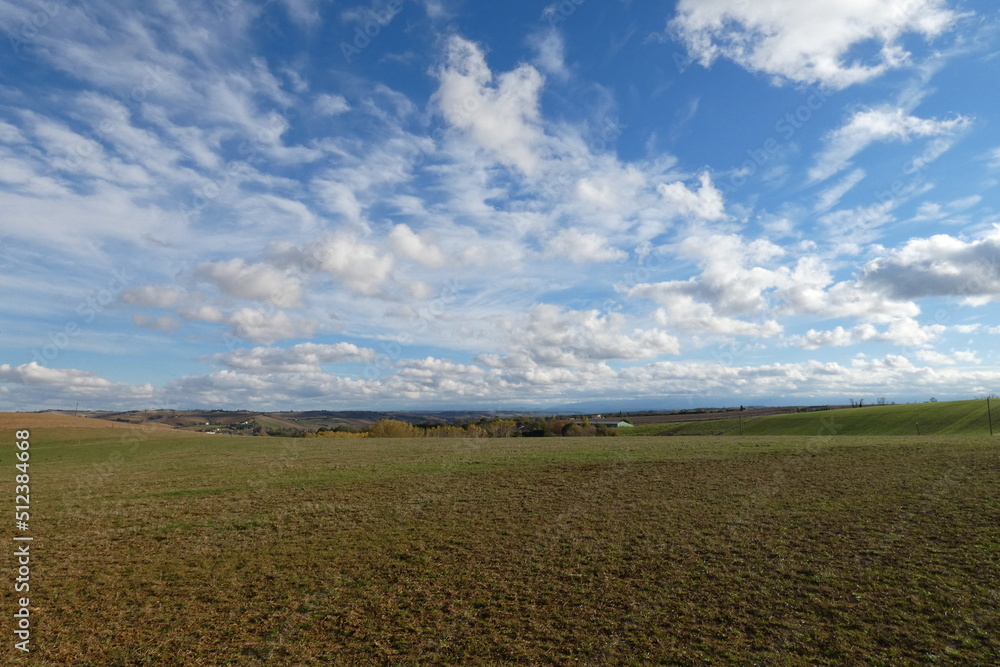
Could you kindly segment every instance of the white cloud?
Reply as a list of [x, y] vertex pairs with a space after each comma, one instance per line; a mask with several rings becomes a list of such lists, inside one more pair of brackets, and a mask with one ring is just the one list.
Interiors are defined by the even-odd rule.
[[148, 405], [158, 393], [151, 384], [135, 385], [110, 381], [89, 371], [43, 367], [34, 361], [20, 366], [0, 365], [0, 383], [17, 385], [18, 389], [14, 398], [13, 409], [38, 409], [42, 407], [63, 409], [79, 401], [82, 409], [101, 409], [133, 407], [139, 405]]
[[243, 349], [211, 356], [205, 360], [224, 366], [233, 370], [256, 373], [315, 373], [322, 372], [322, 364], [332, 364], [361, 361], [370, 361], [376, 358], [377, 354], [373, 349], [359, 347], [350, 343], [341, 342], [334, 344], [301, 343], [288, 348], [259, 347], [250, 349]]
[[864, 285], [857, 281], [843, 281], [834, 284], [820, 294], [818, 298], [803, 305], [798, 314], [816, 314], [828, 319], [847, 318], [857, 318], [867, 322], [887, 323], [900, 318], [913, 318], [921, 312], [919, 306], [911, 301], [896, 299], [878, 289]]
[[[820, 239], [830, 247], [829, 254], [835, 256], [856, 255], [883, 235], [883, 228], [895, 220], [892, 212], [900, 203], [900, 199], [895, 198], [889, 193], [883, 196], [884, 201], [869, 205], [831, 211], [820, 216], [819, 222], [825, 230]], [[902, 192], [901, 197], [912, 193]]]
[[587, 363], [617, 359], [629, 360], [654, 358], [666, 354], [677, 354], [680, 350], [677, 338], [660, 329], [643, 329], [629, 326], [628, 320], [622, 314], [612, 313], [603, 315], [597, 310], [577, 311], [550, 304], [535, 304], [522, 313], [509, 316], [491, 318], [502, 338], [503, 355], [482, 355], [479, 359], [497, 367], [511, 368], [546, 367], [579, 367]]
[[951, 218], [972, 207], [978, 204], [982, 201], [982, 195], [974, 195], [966, 197], [943, 204], [929, 201], [923, 202], [919, 205], [916, 213], [911, 219], [912, 222], [936, 221]]
[[366, 296], [383, 295], [383, 287], [391, 281], [395, 262], [393, 254], [363, 240], [350, 231], [339, 230], [326, 237], [310, 242], [301, 247], [285, 242], [274, 244], [269, 254], [270, 260], [276, 264], [296, 273], [327, 275], [332, 277], [355, 293]]
[[536, 62], [541, 69], [551, 76], [563, 79], [567, 78], [569, 73], [565, 64], [565, 44], [562, 35], [554, 29], [538, 33], [529, 38], [529, 42], [536, 52]]
[[789, 344], [809, 350], [830, 346], [849, 346], [868, 341], [877, 337], [878, 333], [877, 329], [871, 324], [863, 324], [848, 330], [839, 325], [835, 329], [824, 331], [818, 331], [811, 328], [805, 335], [789, 338]]
[[318, 260], [320, 268], [362, 295], [374, 295], [389, 278], [394, 264], [392, 255], [381, 251], [377, 248], [345, 234], [338, 234], [315, 247], [313, 256]]
[[663, 198], [675, 206], [681, 215], [709, 221], [721, 219], [725, 217], [722, 194], [713, 184], [710, 176], [706, 171], [699, 176], [700, 188], [696, 191], [691, 190], [683, 182], [675, 182], [658, 186], [658, 190]]
[[883, 107], [855, 112], [845, 125], [829, 134], [826, 139], [826, 148], [816, 157], [816, 163], [809, 171], [809, 178], [814, 181], [821, 181], [848, 167], [852, 158], [872, 143], [879, 141], [908, 141], [912, 137], [951, 136], [969, 125], [970, 119], [961, 116], [948, 120], [925, 119], [909, 115], [901, 108]]
[[548, 241], [548, 249], [551, 254], [564, 257], [575, 263], [580, 264], [595, 262], [606, 262], [621, 261], [627, 257], [627, 253], [613, 246], [606, 238], [594, 233], [584, 233], [574, 228], [562, 229]]
[[899, 318], [892, 321], [886, 331], [878, 336], [878, 340], [889, 342], [897, 345], [913, 347], [924, 347], [936, 340], [946, 331], [947, 327], [937, 324], [923, 326], [913, 318]]
[[290, 18], [301, 27], [306, 28], [310, 28], [317, 25], [321, 19], [317, 5], [317, 0], [282, 0]]
[[1000, 168], [1000, 147], [989, 150], [987, 157], [988, 163], [990, 167], [995, 169]]
[[236, 311], [227, 317], [227, 321], [232, 325], [232, 334], [237, 337], [254, 343], [271, 344], [279, 340], [286, 339], [312, 336], [316, 331], [318, 326], [314, 321], [303, 318], [294, 319], [283, 311], [271, 311], [249, 308], [243, 308]]
[[334, 116], [346, 112], [351, 108], [345, 97], [341, 95], [333, 95], [324, 93], [318, 96], [314, 104], [317, 113], [324, 116]]
[[652, 299], [664, 307], [671, 308], [681, 303], [677, 299], [685, 296], [712, 304], [713, 310], [725, 315], [755, 315], [764, 312], [768, 303], [762, 293], [787, 281], [787, 271], [780, 269], [769, 269], [758, 265], [783, 256], [785, 250], [763, 238], [748, 242], [737, 235], [714, 235], [690, 236], [679, 243], [678, 252], [681, 256], [698, 260], [702, 274], [687, 280], [635, 285], [626, 292], [632, 297]]
[[869, 288], [882, 290], [893, 297], [901, 299], [914, 299], [931, 296], [948, 296], [962, 299], [968, 305], [979, 305], [1000, 300], [1000, 226], [973, 241], [965, 241], [942, 233], [928, 238], [912, 239], [899, 249], [870, 262], [863, 267], [859, 280]]
[[[32, 321], [44, 337], [53, 314], [102, 286], [107, 267], [129, 265], [138, 276], [102, 316], [101, 330], [126, 325], [118, 335], [136, 350], [142, 340], [168, 340], [127, 326], [170, 332], [187, 320], [191, 335], [168, 337], [180, 349], [224, 331], [258, 345], [333, 333], [377, 339], [412, 334], [415, 356], [434, 350], [461, 350], [462, 363], [442, 358], [398, 359], [374, 381], [338, 377], [325, 365], [371, 361], [372, 350], [344, 343], [244, 350], [203, 358], [220, 372], [167, 383], [163, 393], [107, 381], [83, 371], [22, 371], [26, 378], [66, 381], [65, 391], [49, 383], [55, 402], [91, 387], [107, 399], [155, 396], [244, 407], [338, 401], [358, 406], [452, 399], [551, 401], [559, 397], [613, 397], [625, 383], [648, 395], [729, 387], [803, 395], [837, 374], [845, 384], [869, 378], [834, 365], [772, 364], [720, 372], [693, 362], [623, 366], [706, 346], [721, 336], [778, 337], [790, 317], [802, 337], [778, 338], [807, 348], [877, 341], [917, 347], [914, 361], [944, 334], [918, 323], [923, 296], [960, 295], [970, 306], [999, 298], [992, 272], [969, 268], [998, 248], [993, 240], [955, 235], [950, 244], [934, 237], [923, 251], [915, 240], [892, 251], [874, 245], [902, 199], [845, 211], [832, 210], [864, 173], [847, 169], [857, 152], [877, 141], [918, 141], [910, 166], [923, 167], [956, 138], [960, 120], [930, 120], [880, 107], [888, 119], [853, 120], [829, 137], [826, 158], [843, 180], [767, 216], [764, 194], [742, 190], [739, 199], [725, 200], [710, 171], [662, 152], [671, 116], [683, 124], [697, 104], [680, 109], [659, 90], [635, 90], [665, 104], [662, 127], [638, 128], [620, 143], [626, 100], [610, 81], [570, 79], [566, 57], [583, 23], [533, 34], [519, 64], [487, 65], [487, 43], [444, 37], [443, 63], [430, 65], [432, 98], [407, 85], [405, 96], [356, 70], [330, 72], [292, 54], [273, 68], [259, 54], [266, 43], [255, 20], [286, 9], [234, 3], [223, 20], [211, 6], [163, 4], [128, 10], [98, 0], [85, 11], [68, 4], [31, 47], [36, 66], [54, 65], [79, 85], [52, 88], [37, 102], [10, 88], [0, 122], [1, 239], [16, 277], [0, 278], [10, 306], [51, 317]], [[959, 190], [918, 208], [916, 219], [958, 223], [957, 214], [987, 201]], [[766, 52], [787, 56], [796, 16], [767, 19], [785, 31], [746, 42], [747, 61]], [[306, 29], [325, 8], [313, 0], [284, 0], [291, 21]], [[759, 224], [790, 240], [786, 246], [729, 233]], [[852, 9], [820, 2], [835, 33]], [[632, 299], [593, 308], [617, 282]], [[896, 379], [905, 365], [898, 357], [871, 375]], [[756, 69], [796, 80], [779, 58]], [[733, 10], [748, 17], [776, 4], [761, 1]], [[815, 61], [800, 72], [831, 85], [843, 72], [824, 80]], [[739, 22], [711, 31], [716, 57], [728, 56], [716, 38]], [[712, 12], [738, 3], [706, 0], [697, 11]], [[152, 85], [139, 101], [128, 96], [146, 78]], [[517, 63], [518, 55], [497, 50], [496, 62]], [[973, 361], [949, 352], [953, 367]], [[879, 20], [862, 17], [858, 35]], [[635, 245], [637, 265], [621, 264]], [[40, 280], [50, 269], [59, 282]], [[779, 161], [796, 159], [793, 147]]]
[[[770, 337], [777, 335], [782, 331], [782, 326], [774, 319], [764, 319], [756, 322], [720, 315], [712, 304], [695, 301], [689, 294], [676, 294], [672, 296], [661, 291], [658, 296], [658, 300], [665, 304], [654, 313], [657, 323], [675, 330], [681, 330], [690, 332], [715, 334], [727, 336]], [[633, 294], [637, 296], [644, 294], [640, 289]]]
[[397, 255], [408, 257], [425, 266], [433, 268], [441, 267], [445, 262], [445, 256], [437, 246], [421, 235], [417, 234], [405, 224], [400, 224], [395, 226], [389, 236], [390, 244]]
[[[730, 59], [748, 70], [799, 83], [817, 83], [838, 89], [869, 80], [908, 62], [911, 55], [900, 45], [901, 38], [911, 32], [931, 39], [952, 27], [960, 15], [948, 9], [945, 0], [816, 0], [808, 3], [797, 0], [681, 0], [677, 7], [677, 15], [670, 23], [670, 29], [686, 45], [691, 56], [707, 67], [720, 57]], [[851, 47], [873, 41], [879, 48], [879, 53], [867, 62], [851, 59]]]
[[211, 281], [226, 294], [241, 298], [263, 301], [279, 307], [293, 307], [301, 305], [303, 294], [301, 282], [287, 271], [263, 263], [251, 264], [240, 258], [214, 263], [208, 262], [198, 265], [197, 272], [200, 276]]
[[817, 202], [815, 206], [815, 211], [819, 212], [828, 210], [836, 204], [844, 195], [865, 178], [866, 174], [864, 170], [859, 168], [854, 170], [840, 181], [834, 185], [824, 190], [819, 194]]
[[311, 337], [319, 328], [319, 323], [309, 317], [293, 317], [283, 310], [278, 310], [272, 306], [264, 308], [240, 308], [231, 312], [226, 312], [213, 305], [203, 305], [182, 310], [180, 314], [187, 321], [230, 325], [228, 335], [255, 343], [270, 345], [279, 340]]
[[926, 363], [937, 366], [944, 365], [971, 364], [976, 364], [980, 363], [978, 356], [973, 352], [968, 350], [962, 351], [957, 351], [947, 354], [932, 350], [918, 350], [915, 354], [915, 356]]
[[188, 321], [201, 321], [213, 323], [221, 323], [226, 321], [226, 316], [218, 307], [206, 305], [196, 307], [187, 309], [181, 312], [181, 316]]
[[496, 157], [499, 162], [518, 169], [526, 175], [531, 176], [539, 171], [543, 157], [540, 153], [543, 136], [540, 124], [539, 95], [544, 80], [537, 70], [528, 65], [522, 65], [512, 71], [501, 74], [495, 79], [479, 46], [458, 36], [453, 36], [448, 40], [446, 65], [437, 73], [441, 83], [435, 96], [437, 105], [449, 124], [467, 133], [481, 147]]

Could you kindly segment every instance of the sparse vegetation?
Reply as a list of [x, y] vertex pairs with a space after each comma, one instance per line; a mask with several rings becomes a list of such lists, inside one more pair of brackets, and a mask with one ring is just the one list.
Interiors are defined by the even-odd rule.
[[[453, 439], [221, 438], [161, 429], [140, 431], [119, 426], [105, 429], [35, 429], [32, 434], [38, 582], [31, 601], [38, 606], [36, 665], [409, 664], [995, 664], [998, 653], [1000, 554], [1000, 448], [987, 437], [841, 437]], [[7, 587], [3, 604], [11, 609], [13, 592]]]

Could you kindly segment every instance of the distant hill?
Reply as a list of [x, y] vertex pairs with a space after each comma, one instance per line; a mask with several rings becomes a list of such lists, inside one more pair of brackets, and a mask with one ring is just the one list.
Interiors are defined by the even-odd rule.
[[100, 423], [109, 421], [136, 425], [141, 424], [157, 424], [185, 430], [239, 432], [249, 425], [259, 424], [271, 429], [315, 431], [321, 428], [334, 428], [342, 426], [363, 429], [382, 419], [393, 419], [415, 424], [448, 424], [472, 422], [484, 418], [507, 417], [526, 413], [520, 412], [484, 410], [428, 411], [290, 411], [271, 412], [239, 410], [235, 411], [215, 410], [146, 410], [140, 411], [109, 412], [105, 411], [86, 413], [87, 417]]

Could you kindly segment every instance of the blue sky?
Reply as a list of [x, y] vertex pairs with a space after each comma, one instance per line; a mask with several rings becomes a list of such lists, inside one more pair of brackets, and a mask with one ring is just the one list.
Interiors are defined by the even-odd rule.
[[306, 0], [135, 3], [55, 1], [43, 4], [0, 1], [0, 295], [0, 409], [198, 407], [275, 409], [502, 408], [623, 400], [659, 407], [775, 403], [810, 404], [882, 397], [897, 401], [971, 397], [1000, 391], [1000, 162], [998, 20], [991, 4], [969, 0], [741, 1], [476, 3], [444, 0], [353, 3]]

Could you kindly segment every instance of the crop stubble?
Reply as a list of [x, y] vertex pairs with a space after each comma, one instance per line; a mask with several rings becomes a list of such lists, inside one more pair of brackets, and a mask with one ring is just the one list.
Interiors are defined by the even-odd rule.
[[[39, 665], [396, 664], [699, 664], [708, 660], [748, 664], [988, 664], [996, 660], [1000, 569], [1000, 472], [996, 444], [978, 438], [870, 439], [737, 438], [521, 439], [505, 441], [327, 441], [158, 435], [124, 447], [120, 435], [57, 429], [34, 434], [38, 566], [32, 588], [38, 648], [31, 661]], [[116, 448], [128, 453], [93, 485], [80, 484], [80, 471], [102, 465]]]

